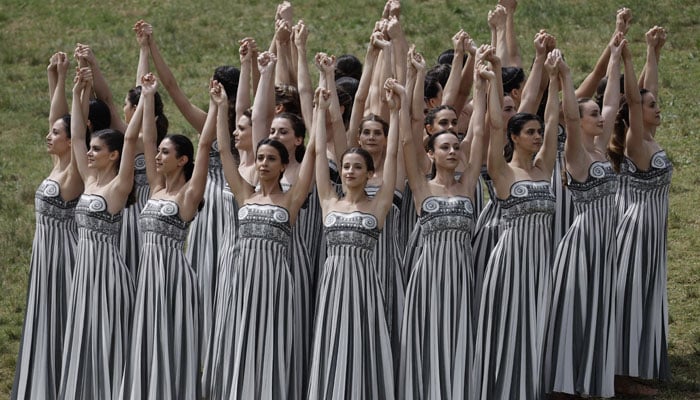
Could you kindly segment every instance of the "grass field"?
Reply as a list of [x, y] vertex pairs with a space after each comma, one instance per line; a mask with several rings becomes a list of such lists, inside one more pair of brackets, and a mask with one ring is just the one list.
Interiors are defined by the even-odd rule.
[[[76, 42], [91, 44], [117, 99], [121, 99], [134, 82], [138, 49], [131, 27], [140, 17], [152, 23], [161, 50], [184, 91], [203, 109], [208, 103], [207, 82], [215, 66], [226, 64], [238, 65], [237, 39], [252, 35], [264, 49], [273, 34], [274, 1], [233, 2], [216, 0], [199, 3], [182, 0], [101, 2], [74, 1], [5, 0], [0, 3], [0, 213], [0, 397], [9, 397], [23, 318], [29, 260], [34, 229], [34, 190], [51, 169], [44, 145], [49, 107], [45, 69], [50, 55], [59, 50], [71, 54]], [[578, 82], [589, 72], [614, 29], [615, 10], [624, 5], [633, 8], [634, 22], [628, 36], [635, 59], [636, 71], [640, 71], [645, 57], [644, 32], [653, 25], [663, 25], [670, 33], [660, 61], [660, 100], [664, 120], [657, 137], [675, 165], [669, 219], [669, 241], [668, 292], [670, 307], [669, 350], [674, 381], [663, 387], [662, 399], [700, 398], [700, 214], [695, 210], [700, 201], [700, 176], [697, 165], [700, 148], [700, 108], [694, 98], [700, 90], [700, 1], [636, 0], [633, 5], [599, 0], [579, 1], [573, 0], [521, 0], [516, 16], [517, 32], [525, 65], [533, 57], [532, 37], [542, 27], [556, 36]], [[485, 16], [496, 1], [404, 0], [402, 18], [405, 33], [431, 63], [450, 43], [450, 37], [461, 27], [480, 43], [490, 40]], [[357, 0], [351, 3], [328, 0], [294, 1], [295, 17], [304, 19], [310, 29], [309, 56], [320, 50], [337, 55], [350, 52], [362, 58], [370, 32], [383, 7], [383, 1]], [[165, 95], [166, 108], [173, 132], [194, 133]]]

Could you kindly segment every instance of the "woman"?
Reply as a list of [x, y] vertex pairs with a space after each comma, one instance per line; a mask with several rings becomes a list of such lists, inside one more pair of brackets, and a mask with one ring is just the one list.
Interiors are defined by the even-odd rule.
[[133, 201], [134, 154], [140, 128], [143, 103], [141, 99], [125, 134], [110, 129], [92, 133], [89, 150], [86, 154], [85, 119], [83, 114], [91, 88], [91, 73], [87, 66], [79, 70], [74, 89], [71, 127], [72, 135], [72, 153], [85, 186], [85, 190], [76, 207], [76, 220], [79, 235], [63, 351], [63, 363], [59, 398], [114, 398], [117, 394], [129, 348], [131, 312], [134, 291], [132, 278], [118, 247], [119, 235], [122, 219], [122, 211], [129, 201]]
[[608, 72], [609, 82], [606, 89], [602, 111], [592, 99], [580, 99], [577, 104], [569, 68], [564, 62], [558, 63], [563, 86], [563, 105], [567, 135], [565, 148], [567, 179], [567, 188], [572, 195], [576, 216], [571, 226], [558, 245], [553, 267], [554, 293], [547, 337], [545, 367], [545, 390], [549, 392], [598, 397], [614, 397], [615, 353], [614, 343], [615, 333], [616, 238], [617, 215], [616, 194], [618, 186], [618, 178], [606, 156], [607, 146], [612, 133], [616, 114], [619, 106], [620, 56], [622, 48], [627, 45], [620, 33], [609, 45], [610, 53]]
[[45, 398], [52, 399], [56, 397], [59, 387], [63, 341], [77, 237], [77, 228], [74, 218], [75, 208], [84, 186], [71, 153], [71, 117], [67, 114], [68, 108], [65, 95], [65, 82], [69, 61], [65, 53], [59, 52], [52, 55], [47, 71], [51, 98], [51, 106], [49, 120], [49, 131], [46, 137], [47, 152], [52, 156], [53, 167], [49, 175], [40, 185], [35, 193], [36, 227], [32, 250], [25, 316], [11, 399]]
[[[231, 152], [221, 151], [227, 181], [239, 206], [238, 255], [231, 269], [230, 286], [231, 302], [217, 305], [217, 314], [222, 316], [221, 331], [215, 330], [214, 337], [222, 337], [221, 344], [214, 343], [210, 361], [211, 367], [210, 398], [259, 399], [285, 399], [294, 385], [290, 380], [296, 377], [292, 370], [292, 351], [294, 344], [293, 326], [295, 322], [294, 291], [295, 281], [290, 271], [288, 254], [291, 237], [291, 229], [306, 198], [312, 181], [314, 156], [313, 137], [299, 169], [299, 177], [287, 192], [283, 191], [281, 181], [290, 157], [283, 143], [268, 138], [259, 143], [256, 150], [256, 167], [258, 174], [259, 190], [245, 181], [233, 164]], [[217, 138], [224, 149], [229, 149], [230, 138], [225, 110], [228, 108], [225, 91], [216, 84], [212, 96], [218, 107], [217, 126]]]
[[[438, 398], [451, 398], [456, 386], [464, 378], [455, 376], [455, 365], [461, 361], [468, 363], [461, 372], [468, 371], [472, 356], [473, 329], [471, 307], [472, 297], [471, 236], [474, 220], [472, 198], [481, 168], [484, 142], [485, 88], [484, 78], [495, 79], [495, 74], [487, 72], [485, 64], [480, 63], [479, 70], [481, 78], [476, 86], [473, 139], [468, 161], [462, 158], [461, 141], [455, 133], [448, 131], [435, 132], [428, 140], [427, 149], [433, 164], [431, 176], [428, 180], [416, 163], [406, 160], [405, 167], [416, 207], [420, 212], [422, 250], [408, 281], [401, 333], [401, 355], [398, 385], [398, 398], [405, 399]], [[410, 126], [401, 127], [404, 154], [416, 154]], [[494, 59], [491, 46], [482, 46], [477, 53], [477, 60]], [[456, 171], [461, 162], [466, 167], [459, 178], [455, 178]], [[467, 342], [457, 344], [462, 335]]]
[[392, 204], [394, 181], [396, 177], [396, 163], [400, 101], [405, 101], [396, 82], [390, 79], [385, 85], [391, 110], [391, 125], [383, 173], [384, 185], [372, 198], [366, 193], [365, 187], [374, 170], [373, 159], [367, 151], [357, 148], [348, 149], [340, 160], [340, 171], [344, 195], [339, 197], [330, 180], [324, 133], [330, 92], [321, 88], [317, 92], [319, 106], [313, 124], [316, 138], [316, 180], [324, 215], [328, 254], [321, 275], [313, 341], [308, 399], [345, 398], [394, 398], [394, 380], [392, 351], [380, 283], [373, 253], [379, 235]]
[[151, 196], [139, 218], [143, 240], [132, 330], [130, 356], [126, 366], [120, 395], [124, 398], [134, 399], [155, 397], [162, 398], [199, 398], [198, 304], [196, 275], [185, 256], [184, 247], [189, 225], [201, 205], [205, 188], [209, 149], [214, 139], [216, 107], [211, 101], [211, 112], [199, 141], [195, 165], [193, 146], [189, 139], [181, 135], [168, 135], [158, 144], [153, 110], [157, 81], [151, 73], [142, 78], [142, 96], [146, 97], [143, 113], [143, 134], [146, 168]]
[[[633, 395], [655, 395], [656, 389], [635, 382], [634, 378], [665, 381], [671, 378], [668, 357], [668, 303], [666, 283], [667, 269], [667, 221], [669, 201], [669, 189], [673, 168], [667, 155], [655, 139], [656, 130], [660, 123], [660, 111], [654, 91], [639, 90], [632, 66], [630, 51], [626, 46], [622, 53], [624, 64], [626, 104], [620, 109], [616, 123], [614, 143], [622, 146], [612, 148], [610, 154], [614, 164], [626, 181], [624, 189], [627, 208], [621, 216], [617, 229], [618, 248], [617, 315], [617, 334], [616, 391]], [[656, 59], [652, 53], [647, 59], [646, 79], [655, 81], [657, 72]]]
[[549, 74], [549, 91], [544, 125], [535, 114], [517, 113], [508, 123], [508, 138], [513, 148], [512, 160], [507, 163], [503, 155], [504, 135], [491, 132], [487, 165], [501, 209], [503, 223], [500, 237], [489, 259], [485, 275], [478, 319], [474, 364], [470, 393], [472, 399], [524, 398], [537, 399], [542, 395], [541, 384], [545, 329], [547, 321], [551, 291], [552, 218], [555, 204], [549, 181], [554, 167], [557, 143], [559, 79], [557, 65], [561, 60], [561, 52], [553, 50], [544, 65]]

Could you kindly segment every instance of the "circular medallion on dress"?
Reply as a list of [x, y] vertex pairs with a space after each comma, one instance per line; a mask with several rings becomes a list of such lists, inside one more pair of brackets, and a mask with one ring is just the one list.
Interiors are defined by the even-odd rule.
[[89, 206], [88, 207], [90, 211], [95, 212], [101, 212], [106, 210], [107, 206], [106, 202], [102, 197], [98, 196], [90, 196], [89, 202]]
[[211, 149], [215, 151], [215, 152], [219, 152], [219, 145], [217, 140], [213, 140], [215, 141], [212, 143]]
[[467, 212], [471, 214], [474, 212], [473, 204], [472, 203], [469, 199], [465, 199], [464, 202], [464, 207]]
[[325, 221], [325, 225], [328, 226], [332, 226], [335, 224], [337, 220], [337, 216], [335, 214], [331, 213], [326, 217]]
[[599, 162], [595, 162], [591, 165], [590, 169], [590, 173], [591, 177], [596, 178], [602, 178], [604, 177], [606, 172], [603, 163]]
[[372, 215], [362, 216], [362, 226], [367, 229], [374, 229], [376, 228], [378, 224], [376, 218]]
[[171, 201], [163, 201], [162, 204], [161, 209], [160, 209], [162, 214], [166, 216], [173, 216], [177, 214], [178, 212], [178, 207], [176, 203]]
[[249, 206], [242, 206], [238, 211], [238, 216], [239, 220], [242, 220], [246, 218], [249, 212], [248, 207]]
[[60, 188], [57, 182], [48, 180], [46, 180], [44, 184], [43, 191], [43, 195], [47, 197], [54, 197], [58, 196], [60, 192]]
[[283, 209], [279, 209], [275, 211], [274, 210], [273, 217], [277, 222], [283, 223], [288, 221], [289, 219], [288, 213]]
[[440, 206], [438, 201], [437, 199], [430, 197], [432, 198], [427, 198], [424, 202], [423, 206], [423, 210], [430, 213], [433, 213], [439, 210]]
[[529, 191], [527, 186], [527, 182], [521, 181], [513, 184], [511, 188], [511, 195], [515, 197], [524, 197], [528, 195]]
[[145, 170], [146, 166], [145, 154], [139, 154], [135, 156], [134, 163], [134, 168], [137, 170]]
[[665, 168], [667, 164], [666, 165], [666, 161], [664, 157], [665, 154], [662, 152], [658, 152], [652, 157], [651, 162], [651, 166], [658, 169]]

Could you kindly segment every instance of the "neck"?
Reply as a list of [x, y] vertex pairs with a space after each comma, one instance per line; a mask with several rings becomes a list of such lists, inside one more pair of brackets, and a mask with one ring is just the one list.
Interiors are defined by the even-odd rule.
[[66, 152], [66, 153], [59, 155], [54, 154], [52, 158], [53, 158], [54, 164], [54, 170], [60, 171], [64, 171], [68, 169], [70, 167], [71, 163], [71, 154], [70, 152]]
[[112, 181], [117, 175], [117, 172], [111, 167], [101, 171], [97, 171], [96, 177], [96, 186], [101, 187], [106, 185]]
[[455, 183], [455, 170], [451, 170], [440, 168], [436, 166], [436, 171], [435, 175], [432, 180], [436, 184], [446, 187], [448, 187]]
[[528, 171], [532, 169], [533, 165], [533, 160], [535, 156], [535, 153], [528, 152], [521, 150], [515, 150], [510, 164], [518, 168]]
[[180, 171], [177, 173], [165, 176], [165, 190], [166, 194], [171, 195], [177, 195], [186, 182], [183, 171]]
[[272, 194], [279, 193], [282, 191], [280, 183], [277, 179], [273, 181], [270, 180], [266, 181], [259, 181], [260, 189], [260, 193], [265, 196], [268, 196]]
[[344, 199], [348, 202], [352, 204], [357, 204], [367, 199], [367, 195], [363, 188], [356, 188], [350, 189], [344, 186], [344, 193], [345, 191]]

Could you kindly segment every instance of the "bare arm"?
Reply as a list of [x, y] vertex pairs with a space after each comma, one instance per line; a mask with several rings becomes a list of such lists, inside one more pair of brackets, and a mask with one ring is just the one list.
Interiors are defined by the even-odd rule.
[[604, 154], [607, 150], [608, 144], [614, 130], [615, 120], [619, 108], [621, 95], [620, 90], [620, 64], [622, 48], [627, 44], [621, 31], [609, 45], [610, 56], [607, 70], [608, 82], [604, 93], [603, 102], [603, 106], [601, 112], [604, 119], [603, 134], [595, 138], [594, 141], [596, 148]]
[[143, 20], [139, 20], [134, 25], [133, 29], [136, 34], [136, 38], [139, 45], [139, 56], [137, 68], [137, 73], [134, 87], [141, 85], [141, 78], [147, 74], [149, 70], [149, 61], [148, 61], [150, 53], [149, 44], [149, 32], [145, 28], [149, 27]]
[[392, 67], [393, 75], [399, 83], [403, 84], [406, 79], [406, 65], [401, 62], [395, 62], [405, 59], [408, 51], [408, 43], [401, 25], [400, 20], [396, 17], [390, 15], [387, 25], [387, 33], [392, 43], [392, 50], [393, 54], [392, 58], [394, 62]]
[[86, 151], [87, 147], [86, 138], [86, 117], [83, 111], [83, 103], [88, 103], [90, 95], [92, 74], [89, 67], [82, 67], [78, 69], [74, 82], [71, 117], [71, 140], [72, 158], [84, 183], [91, 174], [88, 168]]
[[540, 103], [540, 84], [543, 77], [542, 72], [544, 63], [547, 57], [546, 42], [548, 34], [542, 30], [535, 36], [534, 45], [535, 43], [536, 55], [531, 70], [524, 87], [518, 112], [536, 113]]
[[314, 110], [311, 136], [315, 137], [315, 149], [316, 153], [315, 164], [315, 171], [317, 190], [324, 212], [328, 210], [329, 202], [337, 198], [337, 195], [330, 182], [329, 162], [326, 152], [326, 138], [325, 129], [326, 115], [330, 102], [330, 92], [326, 89], [318, 88], [316, 92], [317, 103], [318, 105]]
[[461, 81], [463, 67], [464, 65], [463, 60], [466, 49], [465, 48], [465, 35], [464, 31], [460, 29], [452, 38], [453, 50], [454, 50], [450, 73], [443, 92], [442, 103], [444, 105], [454, 106], [458, 94]]
[[622, 56], [623, 60], [625, 77], [624, 81], [625, 89], [625, 95], [629, 109], [629, 126], [625, 141], [625, 147], [626, 151], [635, 163], [639, 164], [636, 156], [644, 153], [644, 134], [643, 119], [642, 98], [636, 78], [632, 62], [632, 56], [627, 43], [622, 50]]
[[310, 74], [308, 66], [306, 45], [308, 36], [308, 30], [303, 21], [299, 21], [294, 27], [294, 43], [297, 50], [297, 78], [298, 90], [302, 115], [307, 131], [311, 133], [313, 114], [313, 100], [314, 94], [312, 86]]
[[142, 89], [141, 97], [144, 97], [143, 116], [142, 128], [143, 134], [144, 156], [146, 164], [146, 173], [149, 184], [151, 195], [164, 187], [164, 181], [162, 176], [157, 173], [155, 158], [158, 152], [157, 147], [157, 132], [155, 120], [155, 102], [154, 98], [157, 87], [157, 82], [155, 77], [151, 74], [144, 76], [141, 83]]
[[354, 147], [358, 146], [357, 138], [361, 121], [364, 116], [365, 105], [369, 94], [369, 90], [372, 79], [373, 72], [379, 53], [380, 47], [376, 44], [377, 40], [381, 40], [381, 32], [374, 32], [369, 42], [364, 62], [361, 78], [358, 85], [358, 89], [355, 95], [351, 116], [346, 136], [348, 147]]
[[[69, 64], [69, 60], [66, 54], [59, 52], [54, 55], [56, 61], [54, 65], [53, 71], [48, 70], [50, 92], [51, 98], [49, 118], [49, 129], [53, 128], [53, 123], [64, 115], [68, 113], [68, 107], [65, 90], [65, 85]], [[52, 84], [53, 79], [53, 88], [51, 88]]]
[[503, 65], [510, 65], [510, 63], [506, 33], [506, 27], [507, 13], [506, 8], [499, 4], [495, 8], [493, 11], [489, 11], [488, 16], [488, 22], [491, 27], [492, 35], [493, 38], [493, 32], [495, 32], [495, 45], [492, 38], [492, 44], [496, 50], [496, 55], [501, 61]]
[[471, 92], [474, 80], [474, 72], [476, 47], [474, 42], [467, 33], [464, 39], [466, 52], [470, 54], [469, 55], [467, 62], [461, 72], [461, 81], [457, 95], [453, 105], [457, 113], [459, 118]]
[[382, 178], [383, 182], [374, 200], [377, 206], [377, 217], [379, 221], [379, 226], [383, 226], [384, 221], [392, 205], [394, 191], [396, 187], [398, 142], [399, 130], [400, 125], [406, 126], [408, 119], [407, 111], [403, 111], [403, 119], [405, 123], [401, 124], [400, 116], [403, 103], [407, 101], [404, 89], [396, 79], [388, 79], [385, 83], [384, 88], [388, 106], [390, 110], [390, 119], [387, 146]]
[[258, 58], [258, 68], [261, 74], [258, 90], [254, 102], [252, 114], [252, 135], [254, 146], [263, 139], [269, 136], [271, 123], [274, 115], [274, 85], [275, 67], [276, 59], [274, 54], [269, 52], [262, 52]]
[[549, 77], [549, 86], [547, 104], [544, 117], [545, 121], [544, 136], [542, 147], [535, 157], [534, 166], [545, 172], [549, 176], [553, 171], [556, 158], [558, 143], [559, 109], [559, 97], [558, 99], [559, 85], [558, 66], [563, 57], [557, 48], [556, 49], [549, 53], [546, 63]]
[[132, 117], [126, 129], [124, 136], [124, 142], [121, 154], [121, 159], [118, 173], [111, 185], [111, 189], [118, 193], [125, 201], [133, 186], [134, 176], [134, 158], [136, 154], [136, 148], [143, 121], [144, 96], [140, 96], [139, 101]]
[[655, 26], [646, 33], [647, 53], [646, 62], [642, 72], [640, 75], [640, 87], [649, 90], [656, 98], [658, 95], [658, 64], [660, 56], [660, 52], [666, 40], [666, 32], [664, 28], [657, 26]]
[[508, 65], [522, 68], [522, 61], [515, 31], [514, 15], [517, 7], [517, 0], [499, 0], [499, 5], [505, 7], [507, 15], [506, 14], [505, 37], [510, 64]]
[[[462, 188], [465, 190], [465, 193], [472, 194], [483, 164], [483, 156], [486, 133], [485, 135], [486, 126], [485, 121], [487, 105], [487, 91], [490, 87], [495, 87], [496, 78], [493, 70], [489, 69], [487, 64], [482, 61], [476, 66], [473, 102], [473, 111], [470, 123], [471, 141], [469, 148], [468, 158], [465, 164], [467, 166], [460, 180]], [[497, 105], [501, 105], [499, 99], [496, 97], [495, 101]], [[492, 95], [489, 100], [494, 100]]]
[[583, 174], [587, 174], [588, 164], [590, 157], [586, 152], [583, 143], [581, 129], [581, 121], [579, 109], [575, 94], [570, 70], [567, 65], [563, 60], [559, 60], [558, 65], [560, 81], [562, 86], [562, 102], [566, 131], [567, 135], [565, 145], [565, 149], [566, 167], [577, 180], [586, 179]]
[[[342, 118], [335, 80], [335, 73], [336, 61], [335, 56], [328, 56], [323, 53], [316, 54], [317, 64], [321, 70], [321, 76], [325, 76], [325, 87], [330, 94], [328, 113], [331, 119], [324, 126], [324, 130], [330, 128], [333, 140], [332, 145], [335, 159], [339, 162], [343, 153], [347, 148], [347, 141], [345, 135], [345, 127]], [[327, 138], [323, 138], [324, 143]]]
[[371, 86], [369, 92], [370, 108], [370, 112], [380, 116], [386, 120], [388, 117], [388, 109], [383, 99], [383, 94], [382, 87], [387, 78], [393, 77], [393, 43], [384, 36], [384, 40], [377, 41], [382, 50], [381, 53], [381, 68], [375, 70], [375, 84]]
[[291, 45], [290, 41], [291, 37], [291, 25], [288, 25], [286, 21], [278, 20], [276, 26], [276, 35], [275, 33], [276, 49], [277, 63], [275, 71], [275, 85], [288, 84], [295, 86], [296, 77], [292, 78], [292, 69], [291, 65], [292, 61], [291, 54]]

